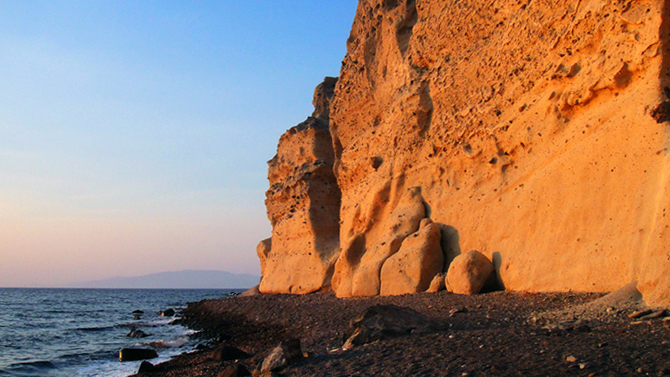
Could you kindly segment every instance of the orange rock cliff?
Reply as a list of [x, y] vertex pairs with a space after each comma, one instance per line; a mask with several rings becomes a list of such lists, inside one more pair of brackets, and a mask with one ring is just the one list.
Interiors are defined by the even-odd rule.
[[611, 291], [636, 280], [647, 304], [670, 305], [670, 101], [670, 26], [670, 1], [532, 0], [360, 0], [339, 79], [328, 78], [316, 89], [314, 116], [281, 136], [277, 154], [269, 163], [268, 215], [273, 225], [272, 238], [258, 245], [262, 270], [261, 293], [307, 293], [331, 287], [339, 297], [410, 293], [426, 290], [434, 275], [445, 272], [455, 257], [474, 249], [493, 262], [496, 277], [505, 289], [524, 291]]

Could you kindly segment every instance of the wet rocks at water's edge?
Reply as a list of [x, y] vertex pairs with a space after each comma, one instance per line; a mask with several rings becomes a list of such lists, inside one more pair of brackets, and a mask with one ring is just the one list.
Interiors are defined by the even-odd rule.
[[128, 361], [133, 361], [157, 358], [158, 356], [157, 352], [153, 349], [138, 348], [131, 347], [127, 348], [122, 348], [119, 353], [119, 358], [121, 362]]
[[148, 334], [143, 331], [142, 330], [135, 327], [134, 326], [126, 336], [128, 337], [135, 338], [142, 338], [150, 336], [150, 334]]

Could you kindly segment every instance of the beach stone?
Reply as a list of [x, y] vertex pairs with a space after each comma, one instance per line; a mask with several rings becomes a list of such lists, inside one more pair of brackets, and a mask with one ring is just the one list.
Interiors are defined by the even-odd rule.
[[235, 377], [250, 376], [251, 374], [247, 368], [243, 365], [239, 364], [234, 364], [228, 366], [221, 372], [216, 377]]
[[426, 291], [430, 286], [433, 278], [443, 270], [444, 256], [440, 245], [441, 233], [439, 226], [428, 218], [424, 218], [420, 224], [420, 229], [403, 240], [398, 252], [387, 259], [382, 266], [380, 279], [381, 283], [380, 294], [384, 296], [417, 293]]
[[434, 293], [444, 290], [446, 287], [445, 278], [446, 280], [446, 273], [440, 273], [436, 275], [435, 275], [427, 291], [425, 292]]
[[214, 349], [210, 355], [211, 359], [218, 361], [225, 361], [232, 360], [245, 359], [250, 357], [250, 355], [243, 351], [235, 347], [223, 345]]
[[665, 309], [661, 309], [661, 310], [652, 311], [652, 312], [646, 315], [641, 317], [641, 319], [645, 320], [661, 318], [666, 316], [666, 311]]
[[150, 336], [150, 334], [148, 334], [141, 330], [141, 329], [134, 328], [125, 336], [133, 338], [142, 338]]
[[434, 327], [432, 321], [422, 314], [410, 308], [395, 306], [397, 305], [376, 305], [369, 308], [362, 314], [351, 322], [350, 326], [346, 334], [343, 349], [350, 349], [368, 343], [389, 338], [406, 335], [417, 332], [421, 333], [431, 331]]
[[125, 361], [134, 361], [141, 360], [150, 359], [158, 357], [158, 355], [156, 351], [152, 349], [134, 348], [123, 348], [120, 350], [119, 357], [120, 361], [124, 362]]
[[161, 316], [167, 317], [171, 317], [175, 315], [176, 313], [174, 309], [170, 308], [161, 313]]
[[448, 291], [459, 294], [475, 294], [479, 293], [486, 282], [494, 271], [494, 267], [491, 261], [481, 253], [475, 250], [469, 252], [455, 257], [451, 263], [447, 272], [446, 284]]
[[633, 319], [642, 317], [652, 313], [652, 310], [650, 309], [646, 309], [638, 311], [637, 311], [628, 315], [628, 319], [629, 318]]
[[139, 367], [138, 372], [139, 373], [155, 371], [155, 366], [151, 363], [146, 361], [142, 361]]
[[276, 347], [270, 353], [263, 361], [261, 365], [260, 372], [263, 373], [274, 371], [282, 368], [302, 358], [303, 356], [299, 339], [291, 339], [282, 342]]

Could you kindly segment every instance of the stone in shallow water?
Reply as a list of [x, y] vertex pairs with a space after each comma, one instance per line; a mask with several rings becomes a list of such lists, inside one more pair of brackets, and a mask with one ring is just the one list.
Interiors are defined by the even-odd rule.
[[124, 362], [125, 361], [134, 361], [141, 360], [150, 359], [158, 357], [158, 355], [156, 351], [152, 349], [134, 348], [123, 348], [120, 350], [119, 357], [120, 361]]

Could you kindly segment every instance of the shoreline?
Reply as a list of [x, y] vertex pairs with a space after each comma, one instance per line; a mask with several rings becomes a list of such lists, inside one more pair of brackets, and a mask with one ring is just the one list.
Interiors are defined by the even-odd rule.
[[[327, 374], [333, 376], [368, 375], [392, 376], [441, 375], [457, 376], [526, 375], [670, 375], [670, 320], [629, 318], [642, 304], [628, 300], [608, 301], [604, 293], [540, 293], [496, 292], [470, 296], [453, 294], [443, 291], [438, 293], [422, 293], [412, 295], [338, 299], [330, 292], [302, 295], [264, 295], [205, 300], [190, 304], [184, 311], [184, 324], [190, 328], [202, 331], [200, 337], [211, 339], [212, 348], [179, 355], [173, 359], [156, 365], [154, 371], [131, 376], [216, 376], [235, 361], [216, 361], [211, 358], [215, 345], [225, 345], [238, 348], [252, 356], [238, 362], [251, 372], [282, 341], [293, 338], [300, 339], [302, 352], [308, 356], [275, 373], [281, 376], [310, 376]], [[350, 321], [372, 306], [389, 304], [412, 309], [440, 325], [431, 331], [380, 340], [348, 350], [341, 350]]]

